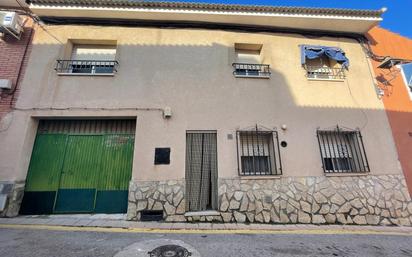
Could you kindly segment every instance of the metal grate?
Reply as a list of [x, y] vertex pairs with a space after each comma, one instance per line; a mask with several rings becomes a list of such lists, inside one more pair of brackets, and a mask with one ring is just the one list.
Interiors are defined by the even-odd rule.
[[114, 74], [117, 70], [118, 65], [118, 61], [93, 60], [57, 60], [55, 70], [60, 74]]
[[177, 245], [162, 245], [164, 246], [160, 246], [149, 252], [148, 253], [149, 256], [152, 257], [188, 257], [192, 255], [192, 253], [190, 252], [185, 248], [181, 246]]
[[332, 79], [339, 80], [344, 80], [345, 78], [345, 74], [344, 69], [340, 68], [332, 68], [325, 66], [311, 66], [307, 65], [305, 66], [307, 73], [307, 78], [312, 79], [325, 79], [334, 80]]
[[255, 77], [260, 78], [258, 77], [265, 78], [269, 78], [271, 73], [270, 68], [268, 64], [257, 64], [237, 63], [233, 63], [232, 65], [234, 69], [233, 74], [237, 77]]
[[238, 171], [240, 176], [282, 175], [281, 159], [280, 155], [278, 137], [277, 131], [262, 129], [257, 126], [251, 130], [243, 130], [237, 131], [237, 143]]
[[159, 221], [163, 220], [163, 215], [164, 217], [163, 210], [142, 210], [140, 213], [140, 221]]
[[74, 119], [72, 120], [40, 120], [38, 128], [38, 134], [67, 134], [65, 133], [74, 134], [135, 134], [136, 120], [134, 119], [113, 119], [96, 120], [82, 120]]
[[332, 130], [317, 130], [317, 135], [323, 167], [325, 173], [355, 173], [370, 172], [369, 167], [365, 151], [361, 134], [359, 130], [353, 130], [343, 129], [338, 126]]

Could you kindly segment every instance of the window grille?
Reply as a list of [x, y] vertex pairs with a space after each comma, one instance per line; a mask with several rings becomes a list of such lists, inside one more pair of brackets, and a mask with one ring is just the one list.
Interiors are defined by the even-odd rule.
[[265, 78], [269, 78], [271, 73], [269, 65], [265, 64], [257, 64], [237, 63], [233, 63], [232, 65], [234, 69], [233, 74], [237, 77], [248, 77]]
[[345, 78], [345, 74], [344, 69], [340, 68], [333, 68], [325, 66], [311, 66], [307, 65], [305, 66], [307, 73], [307, 78], [310, 79], [316, 79], [323, 80], [321, 79], [332, 80], [344, 80]]
[[356, 173], [369, 172], [369, 167], [365, 151], [361, 134], [359, 130], [353, 130], [343, 129], [338, 126], [332, 130], [317, 130], [317, 135], [323, 167], [325, 173]]
[[108, 61], [86, 60], [57, 60], [55, 70], [60, 74], [102, 74], [100, 75], [109, 74], [113, 74], [117, 71], [118, 63], [117, 61]]
[[323, 56], [318, 58], [306, 60], [304, 67], [306, 70], [308, 79], [314, 79], [323, 80], [321, 79], [330, 80], [345, 80], [345, 75], [344, 68], [340, 64], [333, 60], [330, 60], [327, 56]]
[[238, 171], [240, 176], [251, 176], [278, 175], [282, 174], [281, 160], [280, 156], [279, 147], [278, 136], [276, 131], [269, 130], [258, 128], [257, 125], [254, 129], [237, 131], [237, 143]]

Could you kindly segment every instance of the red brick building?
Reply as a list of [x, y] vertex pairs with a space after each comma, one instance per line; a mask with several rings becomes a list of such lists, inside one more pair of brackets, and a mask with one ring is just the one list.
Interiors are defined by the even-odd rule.
[[[12, 111], [19, 95], [21, 80], [22, 82], [32, 46], [32, 39], [34, 35], [35, 28], [35, 24], [32, 18], [16, 6], [0, 6], [3, 11], [1, 16], [4, 20], [6, 13], [15, 12], [20, 16], [22, 23], [23, 30], [21, 34], [17, 36], [7, 32], [4, 29], [0, 30], [5, 32], [1, 34], [0, 41], [0, 79], [3, 85], [10, 85], [8, 81], [11, 81], [11, 89], [0, 88], [0, 133], [6, 133], [13, 119]], [[0, 216], [9, 216], [18, 211], [17, 207], [13, 202], [21, 198], [22, 194], [15, 190], [15, 186], [7, 180], [5, 181], [0, 181]]]
[[24, 24], [24, 31], [22, 34], [20, 39], [18, 39], [9, 34], [4, 34], [0, 41], [0, 79], [8, 79], [12, 81], [12, 89], [1, 89], [0, 98], [0, 119], [11, 110], [16, 101], [19, 91], [19, 83], [23, 78], [25, 69], [31, 49], [31, 41], [34, 31], [33, 20], [28, 16], [22, 16]]

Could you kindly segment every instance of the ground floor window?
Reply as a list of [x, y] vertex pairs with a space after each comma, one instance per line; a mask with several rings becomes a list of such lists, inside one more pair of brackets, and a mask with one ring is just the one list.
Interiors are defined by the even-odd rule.
[[277, 132], [257, 126], [256, 126], [251, 129], [246, 129], [237, 131], [237, 142], [238, 164], [239, 175], [243, 176], [266, 175], [279, 175], [282, 173]]
[[369, 168], [361, 134], [359, 130], [349, 130], [338, 126], [328, 130], [318, 130], [317, 133], [322, 161], [323, 167], [325, 173], [345, 173], [368, 172]]

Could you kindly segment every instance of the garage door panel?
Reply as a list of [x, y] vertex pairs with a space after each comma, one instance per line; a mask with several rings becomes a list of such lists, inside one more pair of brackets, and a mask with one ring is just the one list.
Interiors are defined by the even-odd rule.
[[95, 209], [94, 212], [97, 213], [126, 213], [127, 211], [128, 195], [128, 190], [109, 190], [105, 191], [99, 191], [97, 192]]
[[29, 192], [25, 191], [20, 211], [20, 214], [27, 215], [34, 215], [49, 214], [53, 212], [54, 203], [56, 194], [56, 191], [41, 191]]
[[123, 213], [127, 211], [128, 187], [131, 175], [133, 160], [135, 120], [40, 120], [26, 184], [26, 195], [23, 200], [22, 213], [29, 214], [68, 213]]
[[99, 183], [98, 190], [127, 190], [129, 182], [131, 178], [131, 173], [133, 162], [134, 135], [106, 135], [104, 138], [101, 164], [101, 178], [99, 179]]
[[88, 213], [93, 212], [96, 193], [96, 189], [59, 189], [57, 195], [56, 204], [54, 210], [55, 213]]
[[54, 191], [58, 189], [61, 169], [62, 167], [67, 140], [67, 135], [51, 134], [41, 134], [37, 136], [33, 150], [30, 164], [26, 181], [26, 191]]
[[101, 158], [101, 142], [102, 136], [94, 135], [77, 135], [73, 136], [69, 136], [66, 154], [64, 161], [60, 185], [60, 188], [65, 189], [69, 189], [96, 188], [99, 177], [99, 172], [101, 168], [100, 160]]

